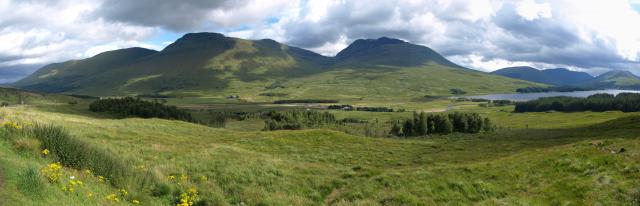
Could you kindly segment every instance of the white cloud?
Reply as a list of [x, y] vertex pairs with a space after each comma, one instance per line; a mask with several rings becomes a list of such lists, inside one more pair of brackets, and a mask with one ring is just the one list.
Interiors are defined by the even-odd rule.
[[525, 0], [521, 2], [520, 2], [516, 9], [519, 15], [530, 21], [539, 18], [548, 18], [552, 17], [551, 7], [549, 3], [538, 3], [533, 0]]
[[259, 39], [268, 38], [312, 50], [325, 55], [333, 55], [356, 39], [363, 38], [393, 37], [428, 46], [445, 55], [463, 66], [489, 71], [506, 66], [529, 65], [547, 68], [556, 67], [566, 67], [578, 70], [602, 71], [610, 68], [632, 70], [640, 67], [640, 28], [634, 24], [640, 21], [640, 13], [634, 10], [631, 4], [640, 4], [639, 0], [585, 1], [561, 0], [516, 0], [512, 1], [490, 0], [453, 1], [447, 0], [383, 0], [374, 2], [361, 0], [288, 0], [263, 1], [259, 0], [222, 0], [166, 1], [144, 0], [135, 1], [117, 0], [86, 0], [82, 1], [64, 0], [36, 1], [0, 0], [0, 66], [27, 64], [42, 64], [76, 58], [85, 58], [107, 50], [136, 46], [159, 49], [167, 44], [162, 42], [155, 45], [143, 43], [164, 30], [184, 32], [217, 31], [235, 37]]

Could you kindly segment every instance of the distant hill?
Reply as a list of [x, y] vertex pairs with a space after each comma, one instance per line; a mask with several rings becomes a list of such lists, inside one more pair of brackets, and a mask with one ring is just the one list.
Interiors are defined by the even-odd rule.
[[614, 70], [601, 74], [591, 81], [585, 83], [585, 85], [598, 88], [621, 89], [640, 89], [640, 77], [639, 77], [628, 71]]
[[328, 57], [303, 49], [279, 43], [273, 40], [249, 40], [229, 37], [215, 33], [194, 33], [185, 35], [161, 51], [134, 48], [110, 51], [85, 59], [47, 65], [25, 79], [16, 82], [13, 86], [40, 91], [80, 94], [99, 96], [122, 95], [157, 94], [180, 96], [204, 96], [221, 97], [236, 95], [251, 100], [269, 100], [275, 98], [329, 98], [352, 99], [372, 98], [383, 99], [409, 99], [431, 95], [450, 95], [451, 89], [460, 89], [469, 93], [513, 92], [516, 88], [540, 85], [533, 83], [466, 69], [454, 64], [427, 47], [413, 44], [397, 39], [386, 38], [357, 40], [334, 57]]
[[584, 72], [580, 72], [572, 71], [565, 69], [561, 68], [553, 69], [541, 70], [525, 66], [520, 67], [510, 67], [497, 70], [491, 73], [512, 78], [520, 79], [528, 81], [541, 83], [553, 85], [558, 86], [562, 86], [577, 85], [594, 79], [594, 77]]
[[361, 39], [357, 40], [341, 51], [335, 57], [338, 66], [374, 66], [379, 65], [402, 66], [421, 66], [427, 64], [435, 64], [453, 67], [460, 67], [451, 62], [433, 50], [427, 47], [413, 44], [401, 40], [384, 37], [377, 39]]

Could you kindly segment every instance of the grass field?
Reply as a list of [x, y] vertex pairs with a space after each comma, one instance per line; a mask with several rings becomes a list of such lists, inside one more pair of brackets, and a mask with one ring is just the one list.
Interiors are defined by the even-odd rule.
[[[640, 161], [639, 119], [636, 114], [615, 112], [595, 113], [535, 113], [515, 114], [508, 112], [510, 107], [480, 107], [467, 103], [456, 103], [455, 110], [475, 111], [494, 118], [500, 128], [497, 132], [472, 135], [459, 134], [408, 139], [359, 137], [325, 129], [268, 132], [243, 130], [243, 121], [231, 123], [229, 128], [217, 129], [194, 124], [156, 119], [112, 119], [86, 112], [82, 103], [75, 105], [17, 106], [2, 109], [3, 121], [44, 123], [62, 126], [74, 137], [91, 145], [101, 148], [132, 166], [151, 173], [155, 182], [164, 185], [172, 192], [162, 195], [153, 195], [151, 191], [130, 191], [143, 205], [176, 204], [180, 192], [192, 187], [198, 190], [200, 204], [225, 205], [429, 205], [438, 204], [461, 205], [635, 205], [640, 199]], [[83, 176], [82, 170], [64, 167], [64, 177], [74, 175], [86, 183], [83, 192], [92, 191], [94, 198], [62, 191], [59, 184], [50, 184], [41, 177], [40, 197], [30, 197], [31, 192], [21, 189], [21, 174], [30, 168], [39, 170], [54, 160], [37, 155], [40, 148], [22, 151], [16, 147], [16, 140], [3, 138], [0, 142], [3, 191], [0, 196], [7, 205], [59, 204], [103, 205], [112, 202], [105, 198], [122, 188], [96, 181], [95, 177]], [[411, 115], [411, 112], [383, 113], [345, 112], [337, 111], [335, 115], [390, 119]], [[439, 102], [425, 107], [449, 106], [449, 103]], [[131, 203], [132, 199], [123, 198], [118, 204]], [[137, 188], [125, 183], [124, 188]], [[617, 153], [624, 147], [626, 152]]]

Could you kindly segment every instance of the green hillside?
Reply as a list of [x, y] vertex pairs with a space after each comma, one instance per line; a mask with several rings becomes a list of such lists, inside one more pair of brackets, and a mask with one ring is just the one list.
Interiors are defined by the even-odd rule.
[[639, 77], [628, 71], [613, 70], [600, 75], [592, 81], [586, 83], [587, 85], [600, 88], [623, 89], [640, 89], [640, 77]]
[[335, 57], [327, 57], [302, 49], [281, 44], [272, 40], [247, 40], [227, 37], [213, 33], [197, 33], [186, 35], [159, 52], [135, 48], [107, 52], [88, 59], [49, 65], [15, 84], [19, 87], [42, 91], [108, 96], [115, 95], [160, 94], [182, 96], [200, 96], [223, 97], [234, 95], [253, 100], [269, 100], [276, 96], [280, 98], [355, 98], [368, 97], [386, 99], [414, 99], [429, 95], [450, 95], [450, 89], [460, 89], [472, 94], [499, 92], [513, 92], [517, 88], [537, 85], [536, 84], [465, 69], [450, 62], [429, 48], [394, 39], [386, 38], [356, 41]]
[[[632, 116], [580, 127], [523, 129], [524, 125], [476, 135], [457, 135], [412, 139], [374, 138], [355, 136], [328, 130], [249, 132], [212, 128], [188, 123], [155, 119], [120, 119], [98, 118], [75, 112], [59, 112], [68, 106], [47, 107], [49, 111], [27, 107], [12, 107], [3, 109], [3, 122], [15, 122], [30, 131], [30, 123], [52, 124], [64, 127], [70, 136], [69, 143], [82, 142], [82, 148], [68, 147], [68, 155], [85, 152], [92, 154], [73, 158], [108, 159], [98, 163], [105, 166], [114, 165], [121, 170], [102, 181], [99, 173], [68, 167], [61, 168], [62, 181], [49, 183], [41, 170], [49, 167], [57, 153], [44, 156], [40, 154], [40, 141], [35, 137], [43, 132], [25, 133], [15, 132], [11, 125], [3, 127], [0, 143], [0, 199], [11, 205], [53, 204], [58, 205], [127, 205], [137, 201], [144, 205], [175, 205], [180, 199], [180, 194], [192, 189], [198, 193], [196, 203], [201, 205], [506, 205], [636, 205], [640, 200], [639, 163], [638, 116]], [[72, 177], [84, 183], [72, 191], [68, 190]], [[546, 115], [533, 114], [531, 121], [545, 121]], [[575, 114], [557, 113], [567, 118]]]

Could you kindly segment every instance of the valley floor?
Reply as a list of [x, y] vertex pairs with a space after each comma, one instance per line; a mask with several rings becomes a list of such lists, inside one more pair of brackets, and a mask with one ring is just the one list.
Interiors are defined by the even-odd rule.
[[[73, 138], [123, 161], [132, 168], [127, 175], [145, 177], [149, 186], [141, 186], [134, 180], [116, 183], [109, 179], [103, 182], [96, 175], [85, 173], [86, 168], [62, 168], [63, 179], [73, 176], [85, 184], [74, 192], [62, 189], [69, 181], [54, 183], [25, 179], [25, 175], [30, 168], [39, 171], [52, 163], [51, 158], [42, 155], [37, 141], [24, 138], [0, 138], [0, 185], [4, 174], [4, 184], [0, 189], [0, 205], [81, 205], [134, 204], [134, 200], [144, 205], [174, 205], [180, 202], [181, 194], [193, 189], [198, 193], [197, 204], [208, 205], [638, 205], [640, 201], [640, 117], [633, 113], [539, 113], [515, 114], [508, 112], [510, 107], [481, 108], [476, 105], [459, 103], [455, 109], [459, 111], [474, 111], [495, 119], [500, 128], [495, 132], [472, 135], [462, 134], [407, 139], [362, 137], [325, 129], [265, 132], [241, 128], [212, 128], [195, 124], [157, 119], [114, 119], [85, 112], [82, 105], [19, 106], [2, 108], [2, 121], [23, 124], [50, 124], [63, 127]], [[408, 113], [379, 114], [335, 112], [337, 116], [345, 115], [392, 119], [412, 115]], [[110, 194], [120, 198], [118, 202], [109, 199]], [[415, 109], [422, 105], [403, 105]], [[126, 196], [120, 190], [128, 190]]]

